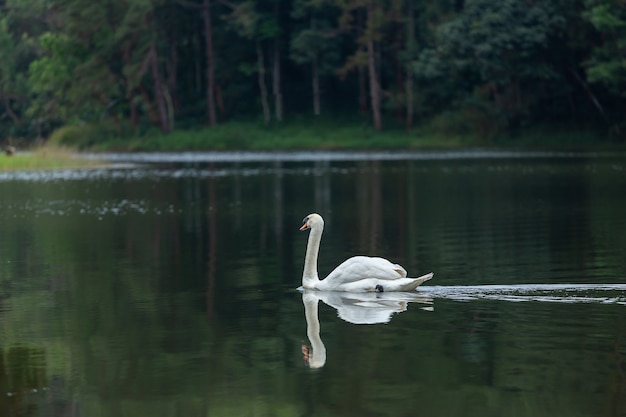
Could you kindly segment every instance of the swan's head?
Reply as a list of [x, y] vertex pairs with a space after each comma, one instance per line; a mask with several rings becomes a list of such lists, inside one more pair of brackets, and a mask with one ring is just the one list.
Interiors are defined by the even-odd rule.
[[312, 213], [307, 216], [303, 219], [303, 224], [300, 228], [301, 231], [307, 230], [319, 225], [323, 227], [324, 223], [323, 219], [320, 215], [316, 213]]

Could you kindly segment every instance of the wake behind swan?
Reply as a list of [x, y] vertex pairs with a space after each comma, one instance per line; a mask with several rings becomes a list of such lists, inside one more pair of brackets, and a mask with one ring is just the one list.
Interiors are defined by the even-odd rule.
[[468, 301], [484, 299], [517, 302], [531, 301], [542, 302], [575, 303], [594, 303], [626, 305], [626, 284], [520, 284], [516, 285], [488, 285], [466, 286], [420, 286], [419, 295], [435, 299], [446, 299], [458, 301]]

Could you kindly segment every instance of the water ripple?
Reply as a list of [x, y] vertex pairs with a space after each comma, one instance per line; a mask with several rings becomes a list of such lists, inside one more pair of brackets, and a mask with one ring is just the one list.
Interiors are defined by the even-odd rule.
[[284, 161], [295, 162], [318, 161], [346, 161], [395, 160], [435, 160], [525, 158], [568, 158], [621, 156], [613, 152], [569, 152], [547, 151], [515, 151], [480, 149], [440, 151], [388, 151], [384, 152], [350, 151], [294, 151], [272, 152], [235, 151], [191, 152], [170, 153], [156, 152], [85, 154], [85, 157], [94, 159], [121, 162], [150, 163], [167, 162], [171, 163], [178, 162], [261, 162]]
[[490, 285], [468, 286], [423, 286], [419, 288], [420, 296], [448, 299], [456, 301], [470, 301], [482, 299], [517, 302], [530, 301], [564, 303], [593, 303], [626, 305], [626, 284], [522, 284], [518, 285]]
[[146, 200], [130, 200], [126, 199], [113, 201], [97, 202], [78, 200], [50, 200], [34, 199], [22, 204], [0, 202], [0, 210], [6, 213], [11, 213], [13, 218], [29, 218], [33, 216], [37, 217], [41, 215], [54, 216], [96, 216], [101, 219], [104, 216], [117, 216], [126, 215], [131, 213], [159, 215], [180, 213], [180, 209], [171, 204], [155, 204]]
[[[514, 160], [535, 161], [539, 159], [554, 159], [567, 160], [587, 158], [605, 158], [601, 161], [608, 161], [610, 157], [620, 162], [611, 164], [611, 170], [621, 169], [621, 162], [626, 153], [596, 152], [571, 152], [478, 150], [441, 151], [349, 152], [341, 151], [249, 152], [191, 152], [169, 153], [161, 152], [80, 154], [84, 158], [111, 162], [112, 166], [97, 168], [0, 172], [0, 182], [16, 181], [33, 182], [55, 182], [85, 180], [127, 180], [148, 179], [156, 181], [162, 178], [207, 178], [231, 176], [254, 176], [271, 174], [278, 175], [294, 174], [299, 175], [346, 174], [361, 170], [358, 166], [334, 166], [329, 162], [384, 161], [451, 161], [451, 165], [446, 165], [439, 168], [443, 174], [452, 174], [476, 172], [479, 167], [464, 164], [460, 166], [452, 161], [489, 161], [486, 166], [481, 166], [480, 170], [491, 172], [511, 171], [528, 175], [535, 175], [546, 170], [550, 173], [556, 168], [551, 166], [521, 165], [509, 165], [501, 161]], [[296, 167], [282, 164], [295, 162], [312, 162], [316, 165]], [[585, 169], [594, 172], [597, 168], [594, 163], [585, 165]], [[420, 165], [417, 170], [430, 169]], [[393, 171], [395, 166], [387, 167]], [[219, 165], [206, 166], [214, 163]]]

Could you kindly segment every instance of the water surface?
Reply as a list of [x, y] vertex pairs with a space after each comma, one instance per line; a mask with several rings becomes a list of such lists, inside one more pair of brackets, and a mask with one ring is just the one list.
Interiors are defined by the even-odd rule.
[[[119, 167], [81, 171], [0, 173], [0, 347], [0, 414], [18, 416], [114, 416], [265, 415], [626, 416], [626, 156], [607, 154], [473, 151], [467, 152], [357, 153], [240, 153], [108, 155]], [[318, 265], [322, 276], [347, 257], [361, 253], [383, 256], [404, 265], [413, 277], [434, 270], [436, 276], [415, 294], [350, 295], [298, 292], [307, 234], [297, 230], [303, 217], [311, 212], [321, 213], [327, 221]]]

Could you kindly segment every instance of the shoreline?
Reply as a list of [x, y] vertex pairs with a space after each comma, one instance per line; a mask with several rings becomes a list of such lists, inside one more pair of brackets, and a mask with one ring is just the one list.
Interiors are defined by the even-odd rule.
[[299, 155], [299, 160], [332, 160], [343, 154], [339, 159], [367, 158], [367, 154], [377, 154], [376, 159], [385, 154], [403, 154], [399, 159], [407, 159], [404, 154], [413, 154], [460, 153], [464, 154], [494, 152], [500, 157], [518, 154], [586, 153], [623, 154], [626, 150], [626, 143], [610, 140], [597, 132], [565, 129], [545, 129], [537, 128], [516, 134], [487, 139], [466, 135], [444, 137], [422, 129], [407, 131], [398, 129], [379, 132], [365, 126], [324, 124], [318, 126], [286, 125], [265, 127], [254, 123], [236, 123], [232, 122], [211, 128], [202, 128], [194, 130], [176, 130], [167, 135], [153, 134], [124, 138], [96, 138], [85, 135], [67, 137], [55, 135], [43, 145], [36, 146], [27, 151], [22, 150], [11, 156], [0, 155], [0, 171], [59, 169], [84, 169], [107, 166], [112, 160], [104, 155], [128, 155], [119, 159], [137, 159], [131, 155], [166, 153], [179, 156], [172, 158], [180, 162], [180, 155], [186, 155], [185, 160], [203, 159], [193, 155], [212, 153], [223, 160], [225, 155], [235, 155], [232, 160], [241, 160], [243, 154], [267, 154], [269, 159], [276, 160], [276, 155]]
[[[626, 157], [626, 146], [619, 149], [605, 150], [600, 149], [582, 150], [509, 149], [493, 147], [484, 148], [472, 148], [440, 149], [382, 150], [360, 150], [356, 151], [338, 150], [243, 150], [189, 151], [91, 152], [77, 152], [69, 154], [69, 159], [49, 159], [36, 156], [35, 152], [19, 154], [24, 157], [23, 164], [14, 164], [8, 167], [3, 165], [4, 160], [0, 159], [0, 172], [63, 170], [91, 170], [117, 168], [130, 168], [142, 164], [224, 163], [307, 162], [340, 162], [378, 160], [383, 161], [414, 161], [461, 160], [560, 159]], [[27, 160], [28, 156], [37, 160]]]

